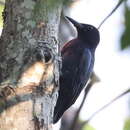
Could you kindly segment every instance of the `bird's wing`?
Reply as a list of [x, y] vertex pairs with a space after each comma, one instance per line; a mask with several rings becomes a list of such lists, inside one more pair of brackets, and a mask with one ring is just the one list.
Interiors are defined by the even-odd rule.
[[80, 60], [79, 67], [78, 65], [77, 71], [74, 77], [73, 76], [73, 81], [72, 85], [73, 87], [72, 96], [72, 100], [70, 105], [72, 105], [74, 102], [75, 104], [75, 102], [83, 88], [84, 88], [87, 82], [88, 81], [93, 68], [93, 61], [92, 61], [93, 59], [92, 55], [89, 49], [85, 49], [83, 52], [83, 53]]
[[[53, 118], [54, 123], [58, 121], [59, 119], [68, 108], [75, 102], [81, 91], [87, 82], [88, 80], [93, 67], [92, 62], [92, 57], [91, 53], [89, 49], [85, 49], [80, 57], [76, 56], [78, 57], [72, 56], [71, 58], [70, 54], [61, 53], [64, 55], [63, 58], [63, 65], [62, 70], [63, 74], [60, 77], [60, 88], [59, 95], [55, 109], [54, 114], [54, 118]], [[76, 61], [78, 60], [79, 62]], [[69, 55], [69, 59], [68, 57]]]

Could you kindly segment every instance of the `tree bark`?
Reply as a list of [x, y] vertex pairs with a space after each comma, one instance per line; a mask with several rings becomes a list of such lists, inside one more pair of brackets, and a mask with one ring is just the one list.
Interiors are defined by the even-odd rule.
[[50, 0], [6, 0], [5, 7], [3, 15], [4, 21], [4, 25], [2, 33], [0, 40], [0, 130], [52, 130], [51, 125], [53, 117], [53, 112], [55, 104], [56, 104], [59, 79], [60, 58], [58, 46], [58, 29], [60, 20], [60, 16], [62, 9], [62, 0], [56, 0], [58, 1]]

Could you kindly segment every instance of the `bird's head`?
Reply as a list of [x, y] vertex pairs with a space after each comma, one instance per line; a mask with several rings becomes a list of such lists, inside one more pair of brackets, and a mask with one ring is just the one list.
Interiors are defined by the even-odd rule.
[[66, 17], [76, 28], [78, 34], [78, 38], [81, 40], [84, 40], [85, 42], [85, 43], [89, 44], [90, 48], [91, 47], [97, 48], [96, 47], [98, 44], [100, 40], [100, 36], [99, 32], [97, 28], [93, 26], [92, 25], [79, 23], [71, 18], [66, 16]]

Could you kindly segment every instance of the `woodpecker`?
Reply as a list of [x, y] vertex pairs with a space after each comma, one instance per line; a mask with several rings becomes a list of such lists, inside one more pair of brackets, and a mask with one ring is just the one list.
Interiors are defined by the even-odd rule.
[[57, 101], [54, 111], [53, 123], [55, 123], [61, 118], [63, 114], [70, 106], [74, 104], [76, 100], [85, 86], [89, 79], [93, 70], [95, 55], [95, 51], [100, 40], [100, 35], [98, 29], [91, 25], [87, 24], [78, 23], [78, 22], [71, 18], [66, 16], [66, 19], [72, 23], [75, 27], [77, 31], [77, 38], [74, 39], [70, 41], [64, 45], [61, 51], [62, 63], [62, 67], [59, 81], [60, 83], [59, 91], [59, 95]]

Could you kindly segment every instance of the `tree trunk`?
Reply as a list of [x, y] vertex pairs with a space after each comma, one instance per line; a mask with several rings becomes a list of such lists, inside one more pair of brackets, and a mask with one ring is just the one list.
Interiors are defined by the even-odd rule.
[[0, 41], [0, 130], [52, 130], [51, 125], [53, 117], [53, 113], [54, 107], [56, 103], [57, 97], [58, 83], [59, 77], [60, 59], [58, 43], [58, 28], [60, 20], [60, 16], [62, 9], [62, 0], [6, 0], [5, 7], [3, 15], [4, 21], [4, 25]]

